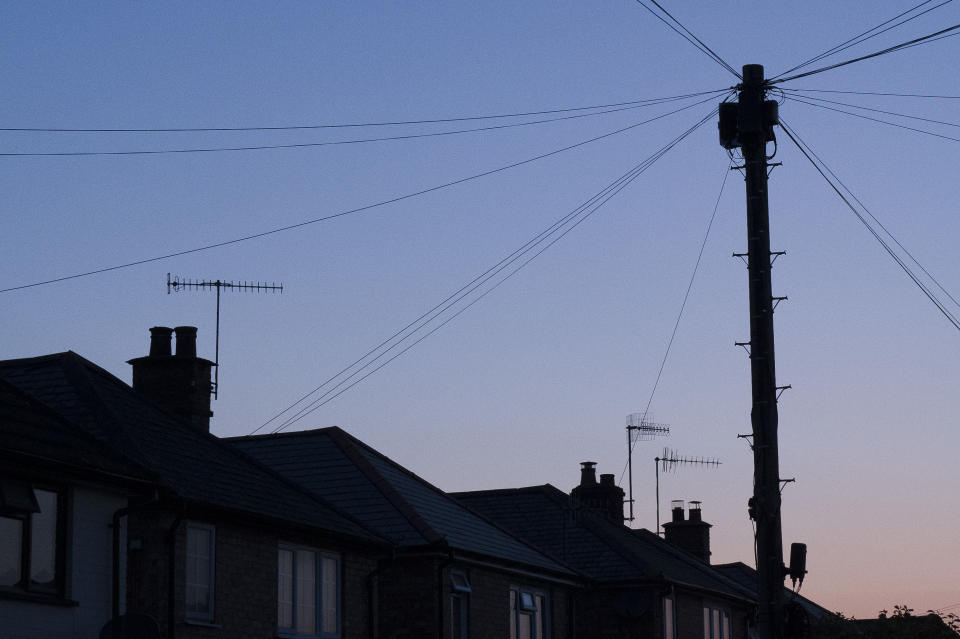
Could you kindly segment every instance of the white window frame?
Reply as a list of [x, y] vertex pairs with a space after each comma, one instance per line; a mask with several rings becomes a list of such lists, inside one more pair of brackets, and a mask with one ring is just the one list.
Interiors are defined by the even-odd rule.
[[731, 627], [730, 614], [728, 610], [720, 607], [703, 605], [703, 614], [704, 639], [732, 639], [732, 632]]
[[676, 605], [673, 595], [669, 595], [662, 597], [662, 611], [663, 617], [662, 630], [664, 639], [677, 639], [676, 616]]
[[[451, 590], [450, 595], [450, 625], [451, 637], [455, 639], [467, 639], [469, 635], [469, 596], [472, 591], [468, 577], [464, 571], [455, 569], [450, 571], [449, 576]], [[456, 622], [459, 618], [459, 628]]]
[[[213, 623], [215, 610], [215, 581], [216, 573], [215, 569], [216, 557], [216, 525], [190, 521], [186, 525], [184, 556], [185, 563], [184, 584], [184, 602], [187, 620]], [[209, 533], [209, 539], [207, 553], [207, 569], [208, 605], [206, 610], [190, 610], [191, 566], [191, 531], [203, 531]]]
[[511, 586], [509, 599], [510, 615], [510, 639], [517, 639], [521, 636], [520, 629], [522, 623], [530, 623], [530, 639], [550, 639], [551, 633], [549, 618], [549, 598], [546, 592], [535, 588]]
[[[278, 608], [277, 631], [279, 637], [294, 639], [340, 639], [342, 630], [341, 577], [341, 559], [340, 554], [300, 545], [281, 542], [278, 547], [278, 577], [277, 596]], [[313, 553], [315, 558], [314, 573], [314, 609], [315, 613], [314, 628], [315, 632], [311, 634], [297, 632], [297, 590], [299, 586], [297, 572], [297, 552], [306, 552]], [[292, 609], [291, 626], [285, 627], [280, 625], [279, 612], [280, 583], [279, 578], [279, 559], [281, 550], [293, 553], [291, 581], [291, 601]], [[333, 561], [333, 584], [335, 591], [334, 607], [336, 615], [335, 631], [323, 632], [324, 618], [324, 595], [326, 591], [324, 568], [325, 560]]]
[[[7, 489], [17, 488], [20, 503], [5, 509], [0, 515], [7, 522], [7, 526], [16, 526], [19, 530], [19, 538], [14, 549], [19, 580], [15, 583], [0, 586], [1, 591], [21, 591], [53, 598], [65, 597], [67, 576], [66, 565], [66, 547], [69, 542], [67, 501], [69, 492], [62, 488], [41, 484], [32, 486], [25, 482], [7, 479]], [[53, 573], [51, 581], [41, 583], [34, 580], [37, 550], [41, 548], [52, 562]], [[41, 522], [47, 523], [53, 518], [53, 539], [40, 539]], [[40, 493], [53, 496], [53, 509], [43, 511]], [[47, 541], [52, 543], [39, 543]]]

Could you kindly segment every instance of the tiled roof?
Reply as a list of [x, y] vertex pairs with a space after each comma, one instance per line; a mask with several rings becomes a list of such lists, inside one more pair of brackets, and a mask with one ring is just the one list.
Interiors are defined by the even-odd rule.
[[153, 479], [152, 474], [122, 457], [84, 431], [71, 426], [58, 415], [4, 380], [0, 379], [0, 451], [20, 456], [34, 463], [47, 462], [81, 471], [89, 471], [123, 481], [148, 482]]
[[455, 493], [451, 495], [520, 537], [546, 554], [567, 564], [598, 582], [612, 582], [662, 580], [703, 589], [741, 599], [753, 599], [753, 595], [746, 589], [714, 570], [710, 566], [675, 548], [649, 531], [633, 530], [609, 521], [602, 515], [577, 504], [565, 493], [548, 484], [523, 488]]
[[380, 540], [353, 520], [243, 454], [234, 446], [171, 417], [149, 400], [109, 373], [73, 352], [67, 352], [35, 358], [0, 361], [0, 376], [57, 413], [73, 426], [78, 427], [134, 464], [150, 471], [165, 488], [190, 501], [290, 522], [370, 541]]
[[573, 574], [568, 568], [549, 558], [461, 504], [445, 493], [337, 427], [273, 435], [233, 438], [229, 440], [240, 449], [322, 497], [367, 525], [372, 529], [403, 548], [440, 543], [454, 549], [544, 569], [569, 576]]

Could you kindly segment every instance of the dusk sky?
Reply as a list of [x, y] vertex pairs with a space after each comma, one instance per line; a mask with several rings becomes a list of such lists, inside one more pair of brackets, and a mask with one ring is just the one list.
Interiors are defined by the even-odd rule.
[[[655, 421], [671, 426], [670, 438], [638, 443], [634, 453], [635, 527], [655, 528], [654, 459], [666, 446], [685, 456], [718, 458], [719, 468], [684, 467], [660, 477], [664, 518], [671, 499], [699, 500], [712, 527], [713, 562], [754, 561], [747, 509], [753, 458], [740, 434], [750, 432], [750, 359], [735, 343], [749, 341], [746, 267], [731, 254], [746, 251], [744, 185], [718, 141], [714, 109], [738, 80], [635, 2], [364, 2], [5, 3], [0, 10], [0, 74], [4, 79], [0, 127], [7, 129], [152, 129], [271, 128], [253, 131], [98, 132], [0, 131], [0, 176], [4, 225], [0, 255], [0, 359], [73, 350], [129, 382], [129, 359], [147, 354], [150, 326], [197, 325], [199, 355], [214, 359], [215, 293], [208, 291], [167, 292], [166, 277], [283, 282], [283, 294], [224, 292], [221, 310], [219, 395], [211, 428], [218, 437], [250, 433], [595, 196], [706, 117], [706, 122], [502, 285], [479, 297], [547, 243], [540, 244], [338, 389], [343, 389], [464, 308], [463, 313], [355, 386], [285, 428], [295, 430], [337, 425], [448, 492], [551, 483], [566, 491], [579, 481], [579, 461], [590, 460], [626, 485], [625, 417], [649, 407]], [[808, 543], [808, 576], [801, 592], [828, 608], [865, 618], [904, 603], [921, 612], [960, 603], [958, 411], [960, 332], [905, 274], [780, 129], [769, 188], [772, 249], [786, 251], [773, 269], [773, 295], [787, 296], [775, 312], [778, 384], [792, 386], [780, 400], [780, 475], [797, 479], [783, 491], [783, 539]], [[960, 38], [949, 37], [788, 82], [778, 94], [781, 116], [948, 294], [886, 238], [953, 315], [960, 315], [959, 215]], [[789, 2], [672, 0], [662, 5], [734, 68], [762, 63], [770, 78], [917, 5], [913, 1]], [[803, 69], [808, 70], [865, 55], [960, 23], [960, 4], [950, 2], [896, 28]], [[44, 285], [20, 287], [234, 240], [355, 210], [362, 210], [226, 246]], [[657, 392], [652, 391], [718, 197], [720, 202]], [[35, 155], [46, 153], [197, 150], [285, 145], [289, 148], [151, 154]], [[518, 164], [514, 167], [370, 209], [366, 207]], [[825, 109], [823, 105], [933, 133], [929, 135]], [[275, 129], [427, 120], [449, 121], [400, 125]], [[924, 118], [918, 119], [795, 98], [834, 101]], [[293, 410], [259, 431], [278, 428]], [[697, 95], [653, 104], [637, 101]]]

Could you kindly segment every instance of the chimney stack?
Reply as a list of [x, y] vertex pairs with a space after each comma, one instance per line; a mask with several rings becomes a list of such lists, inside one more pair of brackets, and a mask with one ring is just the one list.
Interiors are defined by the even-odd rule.
[[[209, 432], [209, 421], [213, 414], [210, 408], [212, 362], [196, 356], [196, 345], [197, 327], [181, 326], [174, 329], [167, 327], [154, 327], [150, 329], [151, 339], [149, 355], [127, 361], [133, 368], [133, 388], [153, 400], [173, 416], [205, 432]], [[171, 353], [171, 335], [176, 333], [175, 355]]]
[[687, 519], [684, 518], [684, 502], [680, 500], [671, 501], [672, 521], [663, 524], [665, 541], [709, 564], [711, 552], [710, 550], [709, 530], [712, 526], [702, 520], [701, 501], [690, 501]]
[[599, 484], [596, 477], [596, 462], [586, 461], [581, 463], [581, 480], [579, 485], [572, 489], [571, 498], [583, 505], [598, 511], [611, 521], [623, 525], [623, 509], [624, 491], [615, 485], [614, 474], [601, 474]]

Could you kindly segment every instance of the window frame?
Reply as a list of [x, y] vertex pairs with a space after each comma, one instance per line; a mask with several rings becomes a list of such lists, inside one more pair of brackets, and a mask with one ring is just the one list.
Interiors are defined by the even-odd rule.
[[728, 609], [717, 606], [703, 604], [703, 617], [704, 639], [731, 639], [732, 631], [730, 614]]
[[[40, 483], [36, 484], [5, 478], [6, 480], [26, 484], [28, 492], [32, 493], [32, 500], [36, 507], [36, 511], [13, 508], [7, 508], [0, 511], [0, 518], [18, 522], [20, 526], [19, 559], [19, 580], [14, 584], [0, 585], [0, 594], [9, 594], [13, 596], [24, 594], [41, 598], [63, 600], [66, 596], [66, 568], [68, 533], [68, 491], [64, 487]], [[31, 574], [34, 550], [34, 526], [36, 518], [45, 514], [40, 508], [40, 501], [35, 494], [40, 491], [54, 495], [55, 503], [53, 514], [55, 518], [53, 537], [53, 578], [49, 587], [34, 581]]]
[[[188, 521], [185, 527], [184, 550], [184, 595], [185, 617], [188, 621], [195, 621], [205, 623], [211, 623], [215, 620], [216, 546], [216, 525], [194, 521]], [[208, 532], [209, 536], [207, 565], [208, 583], [208, 606], [206, 611], [191, 611], [189, 600], [190, 558], [190, 536], [191, 530], [198, 530]]]
[[662, 630], [664, 639], [676, 639], [677, 635], [676, 602], [673, 594], [662, 597], [662, 613], [663, 617]]
[[[461, 570], [454, 569], [449, 572], [450, 590], [450, 636], [454, 639], [467, 639], [469, 635], [469, 596], [472, 591], [467, 574]], [[459, 617], [459, 628], [456, 622]]]
[[[277, 559], [277, 573], [278, 577], [277, 588], [277, 635], [286, 639], [340, 639], [342, 631], [342, 563], [340, 554], [302, 545], [283, 542], [278, 544]], [[313, 594], [315, 617], [314, 624], [315, 632], [311, 634], [297, 633], [297, 590], [298, 586], [297, 569], [297, 552], [309, 552], [314, 554], [314, 590]], [[279, 612], [280, 585], [279, 580], [279, 559], [281, 551], [292, 552], [291, 592], [292, 626], [286, 627], [280, 625]], [[335, 590], [336, 629], [332, 632], [323, 632], [324, 613], [323, 609], [324, 581], [323, 565], [325, 559], [334, 561], [333, 573], [335, 578]]]
[[[550, 600], [547, 592], [541, 589], [522, 586], [510, 586], [509, 609], [510, 639], [517, 639], [521, 636], [520, 629], [522, 623], [530, 623], [530, 639], [550, 639], [551, 635], [550, 612]], [[525, 596], [530, 598], [530, 603], [524, 603]]]

